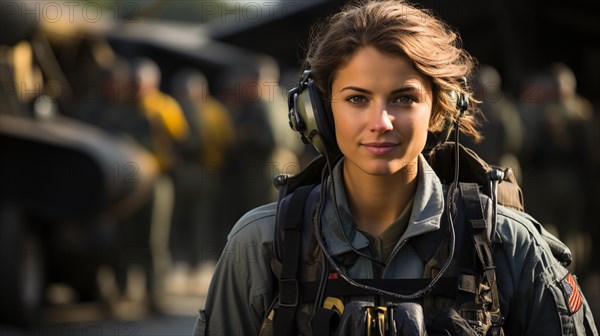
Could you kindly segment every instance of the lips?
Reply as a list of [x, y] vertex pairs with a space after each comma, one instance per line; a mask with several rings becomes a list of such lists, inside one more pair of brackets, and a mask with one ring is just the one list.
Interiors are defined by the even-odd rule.
[[363, 144], [364, 148], [370, 153], [374, 155], [384, 155], [389, 153], [395, 149], [399, 144], [398, 143], [386, 142], [373, 142], [371, 143], [367, 143]]

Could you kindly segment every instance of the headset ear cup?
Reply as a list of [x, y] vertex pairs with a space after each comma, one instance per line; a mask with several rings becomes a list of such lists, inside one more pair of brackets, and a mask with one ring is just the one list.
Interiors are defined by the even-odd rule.
[[331, 109], [329, 104], [323, 97], [322, 93], [317, 87], [313, 80], [309, 78], [307, 90], [309, 92], [313, 109], [314, 117], [316, 124], [316, 128], [310, 136], [314, 138], [318, 136], [318, 140], [316, 139], [312, 141], [316, 149], [321, 153], [334, 154], [339, 151], [335, 136], [335, 126]]
[[[469, 98], [462, 92], [458, 93], [457, 108], [459, 112], [459, 116], [461, 116], [468, 110], [470, 102]], [[468, 81], [466, 77], [461, 77], [460, 80], [460, 84], [461, 86], [465, 91], [469, 91], [469, 86]]]
[[458, 96], [457, 102], [457, 106], [456, 106], [459, 112], [459, 116], [462, 116], [468, 108], [469, 103], [469, 99], [463, 93], [459, 93]]
[[301, 137], [302, 142], [306, 144], [310, 143], [304, 134], [306, 127], [304, 120], [300, 112], [299, 104], [298, 102], [300, 94], [300, 88], [297, 86], [292, 89], [288, 94], [288, 122], [291, 129], [299, 133]]
[[306, 81], [302, 81], [298, 87], [290, 91], [289, 100], [290, 105], [289, 120], [291, 128], [299, 133], [303, 142], [306, 144], [312, 144], [321, 154], [325, 149], [320, 140], [316, 135], [319, 134], [319, 126], [317, 120], [316, 121], [317, 115], [316, 109], [318, 109], [314, 101], [313, 94], [309, 88], [308, 79]]
[[[432, 132], [428, 131], [426, 144], [422, 152], [425, 154], [429, 154], [432, 149], [443, 143], [447, 141], [454, 130], [454, 123], [450, 120], [446, 118], [443, 129], [439, 132]], [[468, 109], [469, 101], [468, 97], [462, 93], [459, 93], [455, 91], [450, 91], [450, 96], [453, 101], [458, 112], [458, 118], [462, 117], [467, 109]]]
[[310, 74], [309, 70], [304, 72], [302, 79], [288, 92], [288, 121], [290, 128], [300, 134], [302, 142], [309, 145], [311, 143], [309, 139], [307, 129], [310, 129], [313, 125], [309, 122], [314, 119], [309, 95], [307, 91], [305, 90], [307, 85], [307, 79]]
[[450, 95], [455, 104], [455, 106], [459, 113], [459, 117], [463, 115], [463, 114], [468, 108], [469, 104], [469, 100], [467, 96], [463, 93], [462, 92], [458, 93], [456, 91], [452, 91], [451, 90]]
[[310, 76], [311, 70], [305, 70], [302, 77], [297, 86], [293, 88], [288, 92], [289, 124], [292, 129], [300, 133], [302, 141], [306, 144], [312, 144], [319, 153], [331, 155], [329, 157], [337, 157], [339, 150], [336, 142], [333, 118], [329, 105], [323, 98], [322, 94]]

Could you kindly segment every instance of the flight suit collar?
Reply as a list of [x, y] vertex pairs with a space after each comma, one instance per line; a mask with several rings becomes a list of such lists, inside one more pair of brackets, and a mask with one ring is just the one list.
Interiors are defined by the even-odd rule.
[[[342, 235], [342, 229], [348, 241], [358, 250], [368, 247], [369, 241], [361, 232], [355, 229], [355, 224], [349, 209], [342, 177], [343, 157], [336, 165], [326, 183], [328, 192], [321, 220], [322, 229], [329, 253], [333, 256], [344, 254], [352, 250], [350, 246], [346, 243]], [[439, 229], [444, 205], [444, 197], [442, 185], [436, 174], [421, 154], [418, 159], [419, 165], [417, 188], [414, 198], [412, 211], [408, 225], [398, 244], [403, 241], [416, 236]], [[340, 222], [337, 218], [336, 209], [333, 205], [336, 199]]]

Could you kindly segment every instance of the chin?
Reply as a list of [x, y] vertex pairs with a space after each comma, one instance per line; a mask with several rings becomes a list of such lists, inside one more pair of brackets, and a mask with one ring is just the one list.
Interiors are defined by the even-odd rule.
[[368, 165], [364, 170], [368, 174], [376, 176], [388, 176], [393, 175], [401, 171], [405, 166], [401, 163], [392, 162], [388, 161], [389, 162], [380, 162], [382, 163], [377, 162]]

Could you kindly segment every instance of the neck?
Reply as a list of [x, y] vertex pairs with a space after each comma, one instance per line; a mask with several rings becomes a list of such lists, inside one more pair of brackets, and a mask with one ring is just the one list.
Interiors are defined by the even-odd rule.
[[372, 235], [377, 236], [385, 231], [402, 213], [416, 192], [417, 182], [417, 171], [413, 169], [408, 169], [404, 168], [392, 175], [381, 176], [365, 174], [364, 172], [359, 173], [347, 168], [344, 163], [344, 182], [349, 206], [358, 229], [366, 232]]

